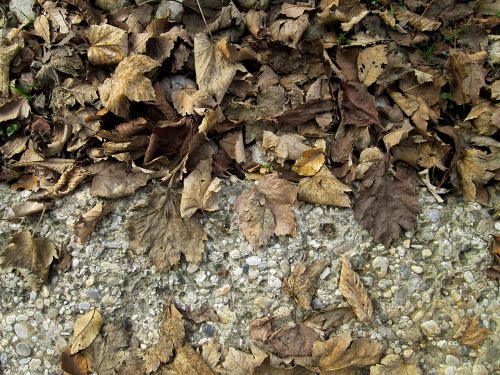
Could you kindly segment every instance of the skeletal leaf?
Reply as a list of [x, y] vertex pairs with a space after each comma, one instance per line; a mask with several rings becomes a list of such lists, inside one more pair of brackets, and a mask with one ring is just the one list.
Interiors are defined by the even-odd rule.
[[94, 308], [78, 318], [74, 324], [71, 348], [70, 353], [74, 354], [88, 347], [97, 336], [101, 328], [103, 321], [100, 312]]
[[325, 157], [322, 149], [318, 148], [317, 148], [304, 151], [301, 157], [297, 159], [295, 163], [292, 167], [292, 170], [302, 176], [313, 176], [321, 169], [325, 162]]
[[81, 217], [76, 224], [74, 231], [79, 243], [85, 243], [95, 229], [98, 222], [102, 217], [110, 213], [112, 209], [112, 206], [107, 204], [97, 203], [94, 207], [81, 216]]
[[342, 265], [339, 283], [339, 288], [343, 296], [351, 306], [359, 321], [364, 322], [371, 322], [372, 320], [373, 308], [372, 303], [357, 273], [353, 270], [349, 260], [342, 255], [341, 260]]
[[383, 71], [385, 67], [388, 62], [386, 54], [386, 45], [379, 45], [377, 46], [371, 47], [364, 49], [359, 53], [357, 61], [358, 75], [359, 80], [364, 83], [367, 87], [374, 83]]
[[486, 339], [491, 335], [491, 331], [485, 328], [480, 327], [479, 322], [476, 317], [471, 317], [468, 321], [465, 329], [457, 339], [462, 344], [470, 347], [475, 349], [479, 348]]
[[323, 166], [317, 174], [309, 178], [305, 178], [300, 181], [299, 184], [298, 198], [303, 201], [319, 204], [343, 207], [349, 207], [351, 206], [349, 198], [346, 193], [352, 191], [349, 187], [338, 180], [330, 171], [326, 166]]
[[88, 37], [90, 45], [88, 52], [88, 58], [90, 63], [97, 65], [110, 65], [117, 64], [123, 60], [127, 56], [128, 50], [128, 42], [127, 33], [122, 29], [106, 24], [101, 25], [91, 25], [88, 32]]

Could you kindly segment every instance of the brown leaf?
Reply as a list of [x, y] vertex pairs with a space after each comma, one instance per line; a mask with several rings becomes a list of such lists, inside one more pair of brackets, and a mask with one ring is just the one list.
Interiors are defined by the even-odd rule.
[[278, 178], [277, 174], [272, 174], [259, 181], [256, 187], [249, 191], [243, 192], [236, 200], [233, 207], [239, 215], [239, 222], [240, 228], [243, 233], [252, 246], [256, 248], [266, 245], [269, 238], [273, 233], [278, 236], [290, 235], [294, 236], [296, 232], [295, 218], [290, 206], [294, 204], [296, 200], [298, 189], [292, 183]]
[[214, 341], [211, 341], [202, 345], [202, 353], [201, 355], [204, 362], [214, 371], [219, 362], [221, 357], [220, 346], [219, 344]]
[[292, 133], [280, 135], [276, 135], [269, 131], [263, 131], [262, 147], [267, 150], [271, 150], [277, 157], [283, 160], [296, 160], [300, 158], [304, 152], [311, 148], [305, 144], [306, 138], [300, 135]]
[[59, 271], [66, 272], [71, 268], [72, 262], [72, 257], [70, 253], [67, 248], [67, 244], [62, 244], [61, 247], [59, 254], [59, 262], [57, 267]]
[[335, 307], [323, 310], [317, 311], [308, 316], [304, 319], [304, 323], [307, 325], [324, 332], [325, 337], [329, 337], [335, 328], [341, 325], [345, 324], [355, 317], [352, 307]]
[[28, 117], [30, 113], [31, 109], [29, 103], [23, 98], [19, 96], [12, 96], [8, 98], [2, 98], [0, 95], [0, 123], [5, 121], [17, 119], [22, 120]]
[[351, 206], [349, 198], [346, 192], [350, 192], [351, 190], [348, 186], [339, 181], [329, 170], [326, 166], [323, 166], [317, 174], [312, 177], [303, 179], [299, 182], [298, 191], [298, 196], [299, 200], [318, 204], [342, 207], [349, 207]]
[[469, 201], [475, 201], [477, 193], [477, 188], [482, 186], [488, 182], [494, 175], [493, 171], [500, 167], [498, 159], [492, 154], [488, 155], [486, 152], [474, 149], [466, 149], [463, 158], [458, 163], [458, 171], [465, 199]]
[[267, 15], [265, 11], [261, 10], [250, 9], [244, 15], [246, 26], [248, 30], [255, 38], [259, 38], [259, 33], [264, 27], [265, 22]]
[[15, 217], [18, 218], [32, 215], [36, 213], [42, 212], [51, 206], [49, 203], [43, 202], [30, 201], [26, 201], [16, 205], [12, 207], [13, 212]]
[[128, 54], [128, 42], [127, 33], [122, 29], [106, 24], [101, 25], [91, 25], [87, 33], [90, 45], [87, 55], [90, 63], [96, 65], [112, 65], [120, 63]]
[[32, 174], [28, 175], [24, 175], [19, 178], [16, 182], [11, 185], [11, 189], [16, 190], [21, 189], [33, 191], [37, 191], [39, 187], [39, 182], [40, 182], [38, 177]]
[[45, 15], [40, 15], [42, 16], [37, 17], [34, 22], [33, 24], [35, 31], [36, 34], [43, 38], [46, 43], [50, 44], [51, 40], [50, 35], [50, 27], [48, 19]]
[[243, 134], [241, 130], [237, 131], [231, 132], [225, 135], [219, 142], [220, 147], [224, 150], [229, 157], [234, 160], [239, 164], [241, 163], [245, 163], [246, 159], [245, 153], [244, 146]]
[[360, 194], [355, 203], [354, 212], [357, 221], [367, 230], [371, 233], [376, 240], [382, 243], [387, 247], [393, 240], [398, 238], [401, 231], [401, 229], [409, 231], [414, 230], [418, 208], [418, 202], [414, 188], [406, 174], [400, 169], [396, 169], [393, 173], [390, 169], [385, 160], [381, 160], [369, 168], [366, 172], [362, 181]]
[[359, 54], [357, 60], [358, 77], [360, 81], [364, 83], [366, 87], [368, 87], [375, 82], [380, 75], [383, 71], [385, 67], [388, 62], [386, 54], [386, 45], [379, 45], [371, 47], [362, 50]]
[[61, 369], [67, 373], [74, 375], [87, 375], [88, 371], [88, 365], [86, 357], [82, 354], [78, 353], [72, 356], [70, 352], [70, 347], [66, 347], [61, 355]]
[[353, 124], [351, 125], [361, 126], [378, 125], [380, 124], [374, 98], [368, 91], [364, 84], [356, 82], [341, 82], [342, 90], [342, 95], [339, 94], [339, 101], [341, 106], [342, 122], [345, 125]]
[[291, 326], [286, 326], [282, 327], [276, 331], [268, 338], [267, 342], [278, 356], [283, 357], [291, 356], [296, 357], [310, 356], [312, 352], [315, 341], [319, 339], [320, 335], [317, 331], [301, 323], [298, 323]]
[[12, 235], [7, 246], [3, 250], [1, 255], [2, 257], [0, 264], [1, 268], [8, 271], [14, 269], [18, 270], [27, 281], [29, 286], [34, 289], [37, 289], [47, 282], [49, 273], [50, 266], [54, 258], [57, 258], [57, 250], [54, 244], [46, 237], [33, 237], [29, 230], [23, 230]]
[[108, 215], [112, 210], [112, 205], [97, 203], [94, 207], [81, 216], [75, 226], [74, 231], [79, 243], [85, 243], [95, 229], [97, 224], [102, 217]]
[[264, 317], [255, 319], [250, 322], [250, 326], [249, 330], [251, 338], [257, 341], [265, 342], [269, 338], [272, 333], [272, 323], [275, 317]]
[[403, 24], [408, 24], [416, 29], [420, 31], [433, 31], [437, 29], [441, 26], [441, 22], [430, 19], [419, 15], [414, 13], [409, 10], [398, 6], [395, 11], [395, 15], [398, 20]]
[[10, 159], [11, 158], [15, 155], [21, 153], [26, 150], [26, 144], [29, 138], [29, 136], [23, 136], [21, 137], [16, 137], [7, 141], [1, 146], [0, 147], [0, 151], [6, 159]]
[[150, 80], [143, 75], [160, 65], [157, 62], [146, 56], [142, 55], [133, 55], [124, 59], [120, 62], [111, 78], [107, 78], [102, 85], [98, 88], [102, 104], [109, 110], [115, 114], [122, 117], [127, 117], [129, 112], [129, 100], [139, 102], [155, 100], [154, 90]]
[[398, 144], [401, 140], [405, 139], [408, 135], [408, 134], [413, 128], [407, 119], [405, 119], [401, 127], [391, 131], [391, 132], [385, 135], [384, 135], [383, 139], [386, 149], [389, 150], [394, 146]]
[[184, 312], [183, 315], [188, 319], [193, 321], [198, 324], [208, 321], [215, 322], [219, 322], [219, 319], [216, 312], [211, 308], [201, 308], [196, 310], [188, 311]]
[[14, 58], [21, 49], [22, 48], [21, 44], [16, 43], [12, 44], [8, 44], [6, 37], [0, 46], [0, 96], [8, 97], [10, 93], [9, 85], [10, 79], [9, 81], [10, 65]]
[[485, 86], [485, 72], [483, 69], [477, 62], [473, 61], [469, 55], [461, 51], [451, 49], [449, 52], [449, 56], [445, 64], [444, 73], [450, 84], [451, 99], [460, 105], [466, 104], [468, 103], [477, 104], [479, 97], [481, 88]]
[[201, 262], [204, 249], [203, 242], [206, 238], [206, 234], [198, 221], [193, 218], [183, 220], [178, 213], [178, 208], [171, 197], [164, 193], [155, 192], [148, 197], [147, 203], [136, 206], [131, 210], [132, 214], [127, 221], [126, 225], [130, 239], [130, 250], [135, 254], [148, 252], [152, 262], [158, 271], [166, 271], [179, 263], [181, 253], [185, 255], [188, 262], [197, 264]]
[[126, 163], [114, 162], [102, 162], [98, 164], [94, 164], [90, 170], [91, 173], [95, 174], [92, 181], [91, 194], [96, 197], [113, 198], [124, 197], [133, 194], [140, 186], [145, 186], [148, 180], [148, 175], [142, 172], [129, 172], [125, 164]]
[[81, 182], [88, 176], [87, 170], [79, 166], [73, 165], [61, 174], [59, 179], [54, 186], [50, 189], [50, 193], [54, 196], [62, 196], [68, 194], [76, 189]]
[[292, 170], [302, 176], [314, 176], [321, 169], [325, 162], [325, 157], [322, 148], [316, 148], [304, 151], [301, 157], [297, 159], [295, 163], [292, 167]]
[[286, 279], [284, 285], [284, 291], [293, 297], [297, 304], [307, 310], [311, 310], [311, 300], [316, 291], [319, 278], [321, 274], [331, 261], [328, 260], [315, 260], [306, 266], [302, 263], [296, 264], [291, 276]]
[[365, 6], [360, 2], [349, 0], [325, 0], [321, 2], [320, 7], [322, 11], [318, 16], [319, 20], [324, 23], [330, 23], [341, 22], [341, 28], [344, 32], [348, 31], [365, 17], [369, 12]]
[[475, 349], [479, 348], [482, 344], [488, 337], [491, 333], [491, 331], [485, 328], [481, 328], [478, 321], [476, 317], [471, 317], [468, 321], [465, 329], [457, 339], [462, 344], [470, 347]]
[[67, 106], [69, 107], [73, 106], [78, 102], [83, 107], [86, 103], [91, 104], [98, 98], [96, 88], [89, 84], [85, 84], [73, 78], [67, 78], [61, 86], [57, 86], [52, 92], [51, 102], [50, 106], [54, 111], [63, 106]]
[[222, 368], [223, 369], [219, 370], [221, 374], [226, 375], [252, 375], [255, 367], [256, 367], [262, 363], [263, 359], [254, 357], [254, 355], [245, 353], [234, 348], [230, 346], [228, 353], [225, 358], [222, 364]]
[[268, 28], [268, 30], [272, 41], [280, 42], [291, 47], [296, 47], [300, 40], [303, 34], [309, 25], [308, 14], [303, 14], [295, 19], [278, 19], [273, 22]]
[[214, 375], [214, 372], [207, 365], [202, 359], [200, 355], [194, 350], [189, 346], [186, 345], [176, 351], [176, 355], [173, 362], [166, 367], [166, 368], [162, 370], [164, 374], [169, 375], [183, 375], [187, 374], [208, 375]]
[[370, 299], [357, 273], [353, 270], [349, 261], [346, 257], [342, 256], [341, 258], [342, 266], [339, 283], [339, 288], [343, 296], [351, 306], [359, 321], [364, 322], [372, 322], [373, 307]]
[[72, 340], [71, 339], [70, 353], [74, 354], [88, 347], [97, 336], [101, 328], [103, 322], [101, 315], [98, 310], [94, 308], [78, 318], [74, 324]]
[[194, 53], [195, 59], [196, 81], [200, 89], [210, 95], [214, 95], [217, 103], [221, 102], [235, 75], [238, 70], [246, 72], [245, 68], [242, 64], [229, 61], [224, 54], [222, 50], [225, 43], [227, 43], [227, 38], [222, 39], [215, 43], [212, 43], [208, 36], [204, 33], [197, 33], [194, 38]]
[[398, 355], [394, 354], [389, 354], [382, 359], [380, 364], [375, 365], [370, 368], [370, 375], [422, 375], [422, 372], [419, 367], [415, 364], [407, 362], [401, 359]]

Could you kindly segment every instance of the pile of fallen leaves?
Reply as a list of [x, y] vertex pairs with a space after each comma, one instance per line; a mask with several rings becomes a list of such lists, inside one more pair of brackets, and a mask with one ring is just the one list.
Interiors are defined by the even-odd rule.
[[[193, 264], [201, 262], [206, 236], [199, 220], [200, 213], [217, 210], [222, 180], [230, 176], [258, 180], [255, 187], [242, 193], [233, 204], [242, 232], [254, 248], [265, 246], [272, 236], [296, 235], [296, 224], [292, 207], [297, 200], [340, 207], [353, 207], [357, 221], [387, 247], [405, 231], [414, 231], [418, 206], [415, 188], [422, 185], [441, 203], [448, 191], [459, 191], [467, 201], [475, 201], [498, 212], [497, 192], [500, 166], [498, 131], [500, 124], [500, 64], [499, 3], [492, 1], [384, 1], [328, 0], [301, 2], [254, 0], [184, 0], [173, 7], [172, 2], [150, 2], [126, 7], [124, 1], [41, 0], [35, 5], [37, 17], [18, 23], [3, 5], [0, 11], [0, 84], [1, 180], [9, 183], [12, 189], [33, 191], [29, 200], [12, 208], [16, 219], [50, 210], [52, 201], [73, 191], [85, 181], [91, 181], [91, 195], [107, 199], [125, 198], [154, 179], [162, 185], [144, 203], [132, 209], [127, 224], [132, 254], [147, 253], [157, 270], [165, 271], [178, 264], [182, 255]], [[71, 258], [63, 246], [59, 249], [49, 240], [25, 230], [13, 235], [0, 260], [3, 269], [17, 269], [35, 289], [47, 280], [51, 263], [58, 257], [60, 270], [68, 270]], [[316, 345], [311, 338], [306, 360], [291, 360], [308, 370], [329, 373], [329, 340]], [[112, 203], [99, 203], [82, 216], [73, 230], [81, 243], [87, 240], [101, 218], [112, 211]], [[176, 354], [170, 374], [183, 366], [184, 357], [194, 358], [181, 335], [170, 343]], [[95, 369], [102, 353], [87, 341], [68, 352], [85, 358]], [[345, 296], [361, 321], [371, 321], [371, 304], [354, 307], [353, 297]], [[256, 351], [249, 360], [256, 372], [271, 359]], [[111, 327], [99, 336], [102, 343], [113, 335], [126, 336], [119, 327]], [[236, 352], [229, 351], [222, 365], [239, 361]], [[206, 371], [219, 366], [220, 354], [214, 355]], [[301, 306], [308, 306], [307, 295], [294, 295]], [[267, 343], [278, 334], [268, 332], [260, 338]], [[351, 337], [335, 337], [348, 349]], [[498, 277], [496, 264], [488, 274]], [[166, 363], [171, 353], [159, 360]]]

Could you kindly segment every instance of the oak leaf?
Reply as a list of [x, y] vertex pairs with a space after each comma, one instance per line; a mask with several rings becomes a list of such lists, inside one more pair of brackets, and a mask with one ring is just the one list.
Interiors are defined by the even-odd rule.
[[2, 251], [0, 264], [1, 268], [7, 271], [14, 269], [20, 272], [23, 277], [27, 280], [29, 286], [34, 289], [38, 289], [41, 285], [46, 283], [48, 279], [50, 265], [57, 256], [57, 250], [54, 244], [46, 237], [33, 237], [31, 233], [27, 230], [23, 230], [12, 235], [6, 248]]
[[291, 183], [285, 180], [279, 179], [277, 174], [272, 174], [259, 181], [256, 187], [249, 191], [243, 192], [236, 200], [233, 207], [239, 215], [239, 224], [240, 228], [247, 239], [254, 248], [265, 246], [273, 233], [278, 236], [290, 235], [294, 236], [296, 232], [296, 225], [294, 215], [290, 207], [296, 200], [298, 189]]
[[108, 24], [104, 24], [102, 25], [91, 25], [88, 32], [88, 37], [90, 45], [88, 52], [88, 59], [91, 64], [98, 65], [110, 65], [117, 64], [123, 60], [127, 56], [128, 50], [128, 40], [126, 31]]
[[319, 278], [321, 274], [330, 262], [327, 260], [315, 260], [306, 266], [302, 263], [296, 264], [291, 276], [285, 280], [284, 287], [285, 292], [292, 296], [299, 305], [307, 310], [311, 310], [311, 301], [313, 296], [316, 291]]
[[98, 89], [101, 100], [105, 108], [117, 115], [123, 117], [127, 117], [129, 112], [129, 100], [138, 102], [147, 101], [153, 101], [155, 98], [154, 90], [150, 80], [144, 76], [144, 74], [161, 65], [149, 57], [142, 55], [133, 55], [122, 60], [118, 65], [111, 77], [106, 79], [102, 85]]
[[468, 103], [477, 104], [479, 97], [481, 88], [483, 88], [485, 84], [485, 72], [481, 66], [476, 62], [472, 60], [470, 56], [464, 52], [453, 49], [449, 50], [449, 56], [445, 64], [444, 73], [450, 84], [451, 99], [459, 105], [468, 104]]
[[95, 229], [97, 224], [102, 217], [108, 215], [112, 210], [112, 206], [107, 204], [97, 203], [94, 207], [82, 215], [78, 221], [75, 225], [74, 231], [79, 243], [85, 243]]
[[358, 76], [359, 80], [365, 84], [368, 87], [376, 81], [383, 71], [385, 67], [388, 62], [386, 54], [386, 45], [379, 45], [363, 49], [359, 54], [357, 60]]
[[314, 176], [321, 169], [325, 162], [325, 156], [321, 148], [315, 148], [308, 150], [304, 151], [301, 157], [297, 159], [295, 163], [292, 167], [292, 170], [302, 176]]
[[466, 149], [463, 158], [458, 163], [458, 171], [465, 199], [469, 201], [474, 201], [476, 198], [477, 188], [487, 183], [490, 179], [494, 177], [494, 171], [500, 167], [498, 158], [495, 158], [494, 154], [488, 155], [486, 152], [474, 149]]
[[70, 353], [74, 354], [80, 351], [89, 347], [98, 334], [101, 328], [103, 321], [100, 312], [94, 308], [78, 318], [74, 324], [73, 331], [72, 342], [70, 346]]
[[351, 306], [359, 321], [364, 322], [371, 322], [372, 320], [373, 308], [372, 303], [362, 283], [358, 274], [353, 269], [348, 259], [342, 255], [341, 260], [342, 265], [339, 283], [339, 288], [343, 296]]
[[312, 203], [342, 207], [349, 207], [351, 206], [349, 198], [346, 193], [352, 191], [349, 187], [338, 180], [330, 171], [326, 166], [323, 166], [317, 174], [309, 178], [305, 178], [300, 181], [298, 187], [298, 197], [300, 200]]
[[407, 175], [401, 169], [390, 170], [386, 160], [381, 160], [374, 164], [365, 172], [361, 187], [360, 195], [355, 203], [354, 212], [356, 219], [365, 229], [369, 231], [376, 240], [382, 243], [387, 247], [393, 240], [398, 238], [402, 229], [409, 231], [414, 230], [418, 208], [418, 202], [415, 191]]

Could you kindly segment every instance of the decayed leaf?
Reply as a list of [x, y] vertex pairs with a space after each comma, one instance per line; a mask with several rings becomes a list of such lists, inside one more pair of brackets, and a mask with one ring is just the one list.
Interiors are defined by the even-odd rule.
[[394, 239], [398, 238], [402, 229], [409, 231], [414, 230], [418, 208], [418, 202], [414, 188], [409, 179], [403, 171], [399, 169], [392, 171], [388, 168], [386, 160], [381, 160], [369, 168], [365, 173], [361, 187], [360, 195], [355, 203], [354, 212], [357, 221], [361, 223], [363, 227], [369, 231], [377, 241], [381, 242], [387, 247]]
[[364, 49], [359, 53], [357, 61], [358, 75], [359, 80], [364, 83], [367, 87], [374, 83], [383, 71], [385, 67], [388, 62], [386, 54], [386, 45], [379, 45], [377, 46], [371, 47]]
[[339, 283], [339, 288], [343, 296], [352, 307], [359, 321], [364, 322], [371, 322], [372, 320], [373, 308], [372, 303], [357, 273], [353, 270], [349, 260], [343, 256], [341, 258], [342, 266]]
[[445, 64], [444, 73], [449, 82], [451, 91], [451, 99], [460, 105], [470, 103], [477, 104], [481, 88], [485, 86], [485, 72], [483, 69], [477, 62], [473, 61], [469, 55], [461, 51], [451, 49], [449, 52], [449, 56]]
[[122, 117], [127, 117], [129, 112], [129, 100], [138, 102], [147, 101], [153, 101], [155, 98], [154, 90], [150, 80], [143, 75], [160, 65], [155, 60], [143, 55], [133, 55], [124, 59], [120, 62], [111, 78], [107, 78], [102, 85], [98, 88], [102, 104], [109, 110], [115, 114]]
[[172, 198], [165, 194], [156, 192], [151, 194], [146, 204], [137, 206], [132, 209], [132, 214], [126, 224], [130, 239], [130, 250], [135, 254], [148, 252], [153, 263], [159, 271], [166, 271], [179, 262], [181, 253], [185, 255], [188, 262], [197, 263], [201, 262], [204, 249], [203, 241], [206, 239], [206, 235], [200, 223], [193, 218], [183, 219], [179, 216], [178, 209], [174, 203]]
[[37, 289], [48, 280], [49, 270], [51, 264], [54, 258], [57, 258], [57, 250], [54, 244], [46, 237], [33, 237], [29, 230], [23, 230], [12, 235], [7, 246], [2, 250], [1, 268], [7, 272], [13, 269], [18, 270], [32, 288]]
[[342, 82], [342, 95], [339, 94], [339, 100], [341, 104], [342, 114], [342, 124], [347, 125], [366, 126], [380, 124], [377, 110], [375, 106], [375, 101], [373, 96], [368, 91], [364, 84], [357, 82]]
[[66, 347], [61, 355], [61, 369], [67, 373], [73, 375], [87, 375], [88, 371], [88, 365], [86, 357], [83, 354], [77, 353], [75, 355], [71, 355], [70, 351], [70, 347]]
[[206, 375], [214, 375], [214, 372], [207, 365], [202, 359], [198, 353], [189, 346], [186, 345], [176, 351], [176, 355], [173, 362], [166, 368], [162, 370], [164, 374], [169, 375], [183, 375], [187, 374]]
[[319, 204], [343, 207], [349, 207], [351, 206], [349, 198], [346, 192], [350, 192], [351, 190], [348, 186], [339, 181], [330, 171], [326, 166], [323, 166], [317, 174], [312, 177], [303, 179], [299, 182], [298, 191], [298, 198], [303, 201]]
[[165, 307], [164, 312], [163, 321], [160, 328], [158, 344], [148, 349], [144, 356], [144, 366], [146, 374], [149, 374], [157, 370], [161, 363], [167, 362], [175, 349], [180, 349], [183, 345], [185, 338], [184, 322], [181, 314], [177, 309], [173, 303]]
[[214, 211], [218, 209], [218, 197], [217, 193], [220, 189], [222, 180], [218, 178], [211, 180], [212, 163], [212, 159], [204, 159], [199, 162], [196, 167], [184, 180], [184, 185], [180, 205], [180, 214], [182, 218], [189, 218], [199, 209], [203, 211]]
[[324, 342], [318, 341], [314, 343], [312, 354], [314, 362], [318, 364], [321, 374], [330, 375], [344, 375], [353, 374], [355, 370], [377, 363], [385, 349], [383, 344], [369, 341], [369, 339], [365, 338], [358, 339], [353, 341], [349, 332], [347, 332], [339, 336], [332, 337]]
[[78, 318], [74, 325], [73, 331], [72, 342], [70, 348], [70, 353], [74, 354], [88, 347], [97, 336], [101, 328], [103, 321], [100, 312], [94, 308]]
[[296, 357], [310, 356], [313, 349], [313, 345], [320, 337], [320, 333], [317, 331], [301, 323], [282, 327], [276, 331], [265, 341], [271, 346], [273, 350], [278, 356], [283, 357], [291, 356]]
[[335, 307], [314, 312], [310, 315], [305, 318], [304, 322], [305, 324], [312, 327], [323, 331], [325, 335], [325, 337], [329, 337], [335, 328], [348, 322], [355, 317], [355, 315], [351, 307]]
[[420, 31], [433, 31], [439, 28], [441, 24], [441, 22], [429, 19], [429, 18], [421, 16], [401, 7], [397, 7], [395, 11], [395, 16], [401, 23], [406, 24], [406, 23]]
[[227, 38], [222, 39], [213, 44], [209, 37], [203, 33], [197, 33], [194, 38], [194, 53], [195, 59], [196, 81], [200, 89], [210, 95], [214, 95], [217, 103], [221, 102], [235, 75], [238, 70], [245, 72], [246, 70], [242, 64], [238, 63], [234, 63], [227, 59], [223, 52], [223, 47], [227, 42]]
[[304, 151], [301, 157], [297, 159], [295, 163], [292, 167], [292, 170], [302, 176], [313, 176], [321, 169], [325, 162], [325, 157], [322, 148], [316, 148]]
[[79, 243], [85, 243], [95, 229], [98, 222], [102, 217], [108, 215], [112, 210], [112, 206], [107, 204], [97, 203], [94, 207], [81, 216], [78, 222], [76, 223], [74, 231]]
[[63, 106], [73, 106], [78, 102], [81, 106], [85, 106], [85, 103], [91, 104], [93, 102], [98, 99], [96, 88], [89, 84], [82, 83], [72, 78], [67, 78], [61, 86], [57, 86], [52, 92], [51, 107], [55, 110]]
[[226, 375], [249, 375], [253, 374], [253, 370], [261, 363], [263, 359], [257, 358], [254, 355], [245, 353], [234, 348], [230, 346], [228, 353], [225, 358], [222, 364], [223, 369], [219, 370], [221, 374]]
[[311, 300], [316, 290], [318, 281], [321, 274], [330, 262], [327, 260], [316, 260], [307, 265], [307, 266], [302, 263], [296, 264], [291, 276], [286, 279], [284, 285], [284, 290], [295, 299], [300, 306], [307, 310], [311, 310]]
[[22, 152], [26, 150], [26, 142], [28, 141], [29, 137], [30, 136], [21, 136], [23, 137], [18, 137], [11, 139], [7, 141], [1, 146], [0, 147], [0, 151], [6, 159], [10, 159], [13, 156]]
[[419, 367], [415, 364], [406, 362], [397, 355], [393, 354], [389, 354], [382, 359], [380, 364], [375, 365], [370, 368], [370, 375], [422, 375], [422, 372]]
[[494, 175], [493, 171], [500, 167], [499, 162], [492, 158], [493, 154], [488, 156], [486, 152], [474, 149], [467, 149], [464, 154], [463, 158], [458, 163], [458, 169], [464, 196], [469, 201], [473, 201], [476, 199], [477, 187], [486, 184]]
[[267, 244], [269, 238], [273, 233], [278, 236], [291, 235], [295, 235], [296, 231], [296, 225], [294, 215], [290, 207], [296, 200], [298, 189], [292, 184], [285, 180], [279, 179], [277, 174], [272, 174], [259, 181], [256, 187], [249, 191], [243, 192], [237, 199], [234, 204], [234, 209], [239, 215], [239, 222], [240, 228], [247, 239], [254, 248], [258, 248]]
[[462, 344], [476, 349], [479, 348], [491, 333], [491, 331], [485, 328], [481, 328], [478, 321], [476, 317], [471, 317], [468, 321], [465, 329], [461, 335], [456, 339]]
[[342, 22], [341, 27], [342, 31], [348, 31], [363, 19], [369, 12], [363, 4], [357, 1], [347, 0], [325, 0], [321, 2], [320, 7], [322, 11], [318, 16], [319, 20], [326, 23]]
[[253, 36], [257, 38], [259, 36], [259, 32], [264, 28], [265, 21], [267, 16], [266, 12], [262, 10], [257, 10], [251, 9], [246, 12], [244, 16], [247, 29], [248, 29]]
[[0, 95], [0, 123], [5, 121], [17, 119], [22, 120], [26, 118], [29, 114], [31, 110], [29, 103], [23, 98], [19, 96], [12, 96], [8, 98], [2, 98]]
[[127, 33], [122, 29], [106, 24], [101, 25], [91, 25], [88, 32], [88, 37], [90, 45], [88, 52], [88, 58], [90, 63], [97, 65], [110, 65], [117, 64], [123, 60], [127, 56], [128, 50], [128, 42]]
[[283, 160], [296, 160], [300, 158], [304, 152], [311, 148], [305, 144], [306, 138], [298, 134], [284, 134], [278, 136], [269, 131], [264, 131], [263, 134], [262, 147], [267, 150], [271, 150], [279, 158]]
[[36, 34], [43, 38], [46, 43], [50, 44], [51, 40], [50, 39], [50, 27], [49, 22], [46, 16], [45, 15], [41, 15], [35, 19], [34, 24], [33, 24]]

